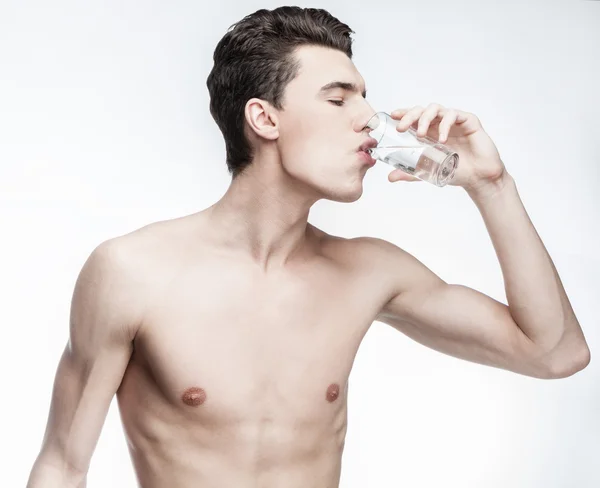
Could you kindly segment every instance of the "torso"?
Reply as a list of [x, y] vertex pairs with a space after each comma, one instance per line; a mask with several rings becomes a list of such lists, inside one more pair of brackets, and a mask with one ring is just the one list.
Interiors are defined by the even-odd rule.
[[135, 238], [146, 262], [144, 276], [139, 278], [148, 297], [147, 311], [134, 339], [134, 351], [117, 395], [118, 403], [138, 479], [143, 488], [225, 487], [334, 488], [339, 484], [343, 446], [346, 432], [348, 379], [359, 344], [387, 298], [372, 273], [362, 273], [352, 241], [320, 233], [320, 253], [305, 263], [267, 277], [249, 265], [198, 242], [198, 223], [202, 220], [196, 215], [193, 233], [185, 218], [155, 224]]

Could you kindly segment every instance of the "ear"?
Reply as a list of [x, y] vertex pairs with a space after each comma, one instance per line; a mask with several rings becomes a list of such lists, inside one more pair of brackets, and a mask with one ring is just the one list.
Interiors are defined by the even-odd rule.
[[252, 98], [245, 104], [245, 118], [252, 130], [260, 137], [270, 140], [275, 140], [279, 137], [278, 122], [278, 117], [276, 111], [271, 105], [271, 104], [261, 99], [256, 98]]

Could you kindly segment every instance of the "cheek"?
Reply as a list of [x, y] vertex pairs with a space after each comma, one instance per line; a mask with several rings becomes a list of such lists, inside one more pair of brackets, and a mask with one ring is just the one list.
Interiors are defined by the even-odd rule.
[[[307, 171], [313, 174], [324, 171], [329, 167], [335, 167], [339, 165], [341, 159], [348, 155], [349, 151], [345, 150], [342, 142], [348, 134], [340, 134], [340, 128], [336, 129], [331, 121], [327, 120], [326, 117], [310, 114], [306, 109], [302, 110], [299, 106], [289, 110], [280, 120], [280, 128], [278, 145], [283, 162], [287, 170], [297, 176]], [[295, 114], [291, 118], [290, 114]]]
[[312, 155], [313, 157], [317, 154], [324, 153], [332, 148], [330, 131], [328, 126], [323, 124], [319, 125], [318, 120], [301, 118], [298, 117], [294, 120], [289, 120], [280, 130], [280, 135], [279, 140], [282, 156], [303, 156]]

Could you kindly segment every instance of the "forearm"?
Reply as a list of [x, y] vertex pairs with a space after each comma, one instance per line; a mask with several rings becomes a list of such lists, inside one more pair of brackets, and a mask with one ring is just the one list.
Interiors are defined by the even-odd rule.
[[551, 352], [567, 344], [571, 353], [587, 351], [587, 345], [581, 329], [551, 258], [535, 229], [520, 199], [514, 180], [509, 174], [505, 172], [505, 177], [496, 185], [478, 190], [468, 190], [467, 192], [480, 211], [498, 257], [503, 275], [508, 305], [514, 320], [527, 336], [544, 351]]
[[42, 457], [38, 457], [31, 471], [26, 488], [86, 488], [86, 474], [63, 468], [46, 460]]

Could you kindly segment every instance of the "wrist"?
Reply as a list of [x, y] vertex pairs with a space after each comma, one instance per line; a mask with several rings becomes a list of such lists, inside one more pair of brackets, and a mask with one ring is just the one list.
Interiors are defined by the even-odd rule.
[[512, 176], [505, 170], [504, 170], [501, 176], [493, 180], [477, 183], [464, 188], [467, 193], [473, 200], [484, 201], [504, 193], [516, 185]]

